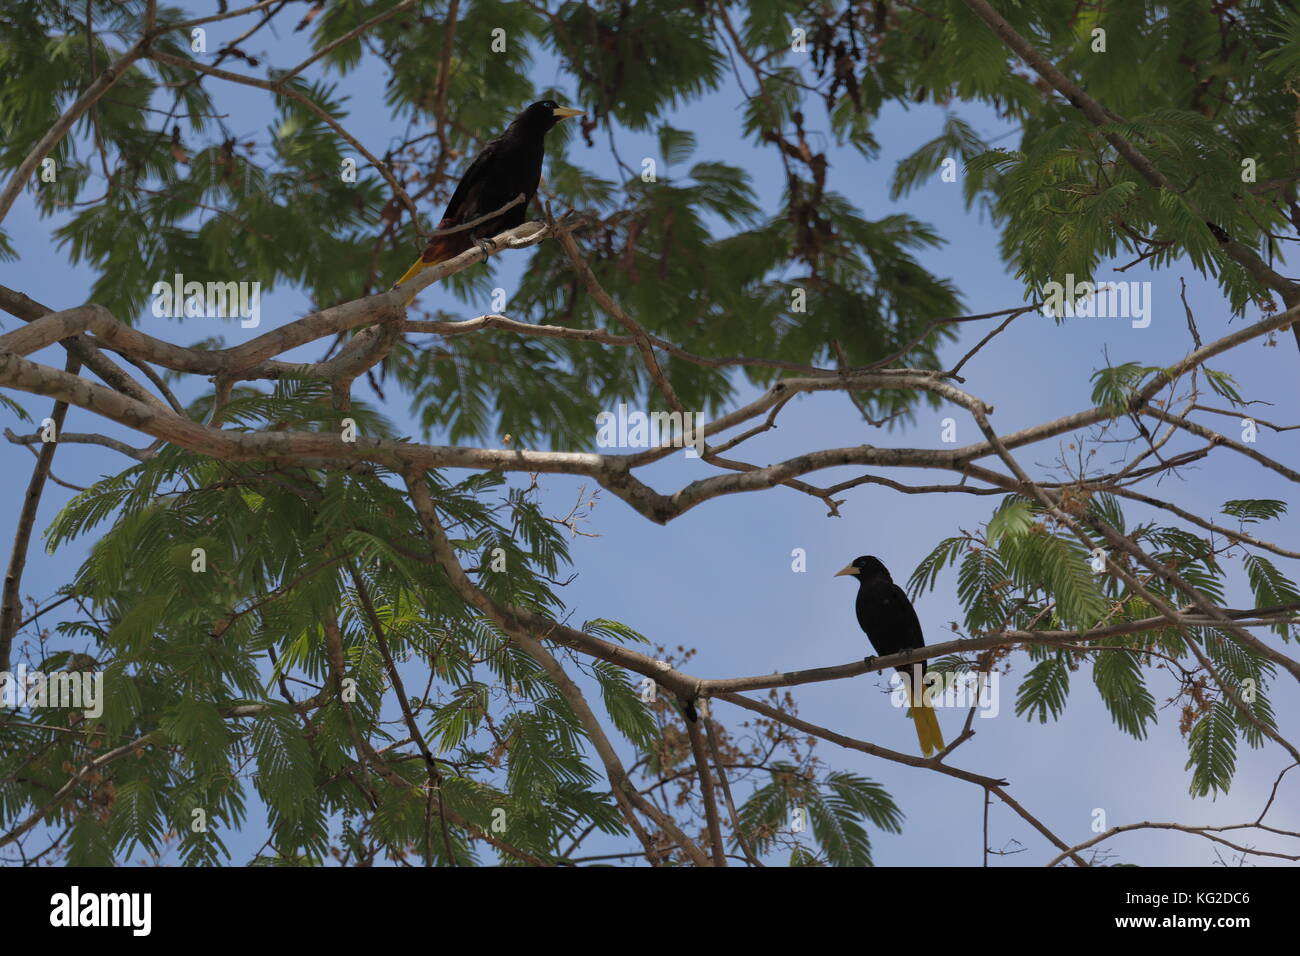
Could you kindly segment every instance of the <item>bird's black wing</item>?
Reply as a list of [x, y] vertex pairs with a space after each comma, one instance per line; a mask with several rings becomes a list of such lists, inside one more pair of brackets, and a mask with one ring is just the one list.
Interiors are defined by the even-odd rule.
[[[441, 231], [476, 219], [494, 209], [482, 209], [482, 194], [488, 186], [499, 156], [502, 138], [489, 142], [462, 175], [436, 228]], [[472, 241], [471, 232], [462, 232], [433, 237], [425, 247], [420, 259], [399, 281], [399, 285], [425, 265], [436, 263], [452, 257], [470, 247]]]
[[493, 210], [477, 210], [471, 215], [465, 216], [466, 209], [474, 210], [477, 205], [475, 199], [481, 193], [501, 144], [501, 138], [497, 138], [487, 144], [462, 175], [446, 207], [442, 222], [446, 225], [456, 225], [477, 217]]
[[924, 646], [923, 634], [919, 618], [905, 591], [897, 584], [891, 582], [890, 589], [891, 604], [896, 605], [895, 619], [900, 649], [912, 649]]

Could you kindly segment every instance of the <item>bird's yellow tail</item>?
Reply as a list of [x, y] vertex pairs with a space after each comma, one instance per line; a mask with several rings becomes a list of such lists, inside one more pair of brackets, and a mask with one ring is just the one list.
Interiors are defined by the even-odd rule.
[[[418, 259], [394, 285], [394, 287], [401, 285], [420, 272], [436, 263], [425, 261], [422, 257]], [[416, 294], [412, 294], [404, 303], [408, 306], [414, 299]]]
[[921, 749], [924, 756], [930, 756], [932, 752], [941, 752], [945, 746], [936, 715], [935, 710], [923, 701], [908, 709], [908, 714], [912, 719], [915, 725]]

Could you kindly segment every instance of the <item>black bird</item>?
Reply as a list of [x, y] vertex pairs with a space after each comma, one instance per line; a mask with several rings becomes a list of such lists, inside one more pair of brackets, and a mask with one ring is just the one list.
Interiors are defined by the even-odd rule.
[[[860, 556], [834, 576], [855, 575], [860, 583], [855, 607], [858, 622], [877, 654], [884, 656], [924, 646], [923, 634], [917, 614], [903, 589], [893, 582], [890, 574], [881, 561], [873, 556]], [[925, 702], [922, 693], [926, 662], [922, 660], [918, 665], [896, 667], [910, 692], [911, 705], [907, 713], [914, 721], [922, 751], [925, 756], [944, 750], [944, 743], [934, 709]]]
[[522, 193], [526, 199], [504, 212], [471, 228], [431, 239], [420, 258], [395, 284], [400, 285], [424, 269], [451, 258], [501, 232], [522, 225], [526, 220], [526, 213], [540, 183], [546, 133], [564, 118], [583, 115], [583, 111], [560, 106], [552, 101], [546, 100], [531, 104], [511, 123], [500, 137], [489, 142], [463, 175], [447, 206], [437, 229], [442, 230], [472, 222], [501, 208]]

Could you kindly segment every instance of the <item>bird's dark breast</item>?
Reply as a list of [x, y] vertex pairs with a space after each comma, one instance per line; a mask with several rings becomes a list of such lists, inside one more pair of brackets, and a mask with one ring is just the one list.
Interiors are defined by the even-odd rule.
[[916, 615], [903, 592], [891, 582], [882, 582], [884, 586], [874, 586], [869, 582], [863, 582], [858, 594], [855, 608], [858, 621], [877, 655], [886, 655], [921, 646], [923, 641]]
[[502, 207], [522, 193], [527, 199], [474, 230], [476, 236], [488, 237], [523, 224], [527, 219], [529, 205], [540, 183], [542, 156], [540, 148], [535, 150], [522, 148], [503, 153], [498, 164], [505, 174], [488, 178], [474, 199], [472, 214], [465, 217], [466, 222]]

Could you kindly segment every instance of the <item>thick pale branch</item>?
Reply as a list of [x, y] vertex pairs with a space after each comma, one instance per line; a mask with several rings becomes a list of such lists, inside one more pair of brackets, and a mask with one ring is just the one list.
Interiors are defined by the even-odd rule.
[[[97, 348], [92, 339], [83, 334], [60, 341], [60, 345], [81, 360], [82, 364], [91, 370], [112, 388], [147, 404], [163, 404], [159, 400]], [[55, 311], [21, 294], [0, 284], [0, 307], [25, 322], [33, 322]]]
[[[664, 524], [703, 502], [719, 496], [773, 487], [818, 470], [844, 465], [945, 469], [972, 475], [979, 473], [971, 463], [998, 450], [991, 440], [955, 449], [890, 449], [868, 445], [815, 451], [769, 466], [696, 480], [672, 495], [662, 495], [631, 475], [632, 468], [661, 458], [673, 449], [659, 448], [627, 456], [432, 446], [362, 437], [350, 444], [330, 435], [287, 432], [239, 434], [208, 428], [178, 417], [159, 402], [151, 407], [11, 354], [60, 339], [82, 328], [93, 327], [122, 347], [129, 340], [158, 362], [163, 359], [200, 371], [233, 373], [280, 350], [362, 323], [394, 305], [389, 296], [401, 297], [432, 273], [458, 271], [484, 255], [477, 247], [414, 278], [406, 288], [351, 302], [311, 315], [235, 348], [213, 353], [177, 348], [120, 325], [99, 306], [86, 306], [38, 319], [50, 325], [33, 333], [34, 324], [0, 337], [0, 367], [0, 384], [61, 399], [190, 450], [236, 460], [273, 459], [369, 460], [405, 470], [407, 466], [577, 474], [592, 477], [649, 519]], [[714, 434], [765, 413], [793, 392], [845, 389], [910, 387], [938, 394], [975, 414], [989, 411], [983, 403], [930, 372], [908, 370], [882, 371], [784, 379], [755, 401], [709, 423], [705, 434]], [[1001, 446], [1009, 450], [1108, 419], [1113, 413], [1106, 408], [1095, 408], [1000, 437]], [[1285, 312], [1224, 337], [1236, 343], [1264, 334], [1291, 319]], [[1184, 370], [1222, 350], [1219, 340], [1179, 363]], [[980, 475], [994, 484], [1005, 485], [1005, 477]], [[538, 238], [535, 232], [526, 234], [527, 243]]]

